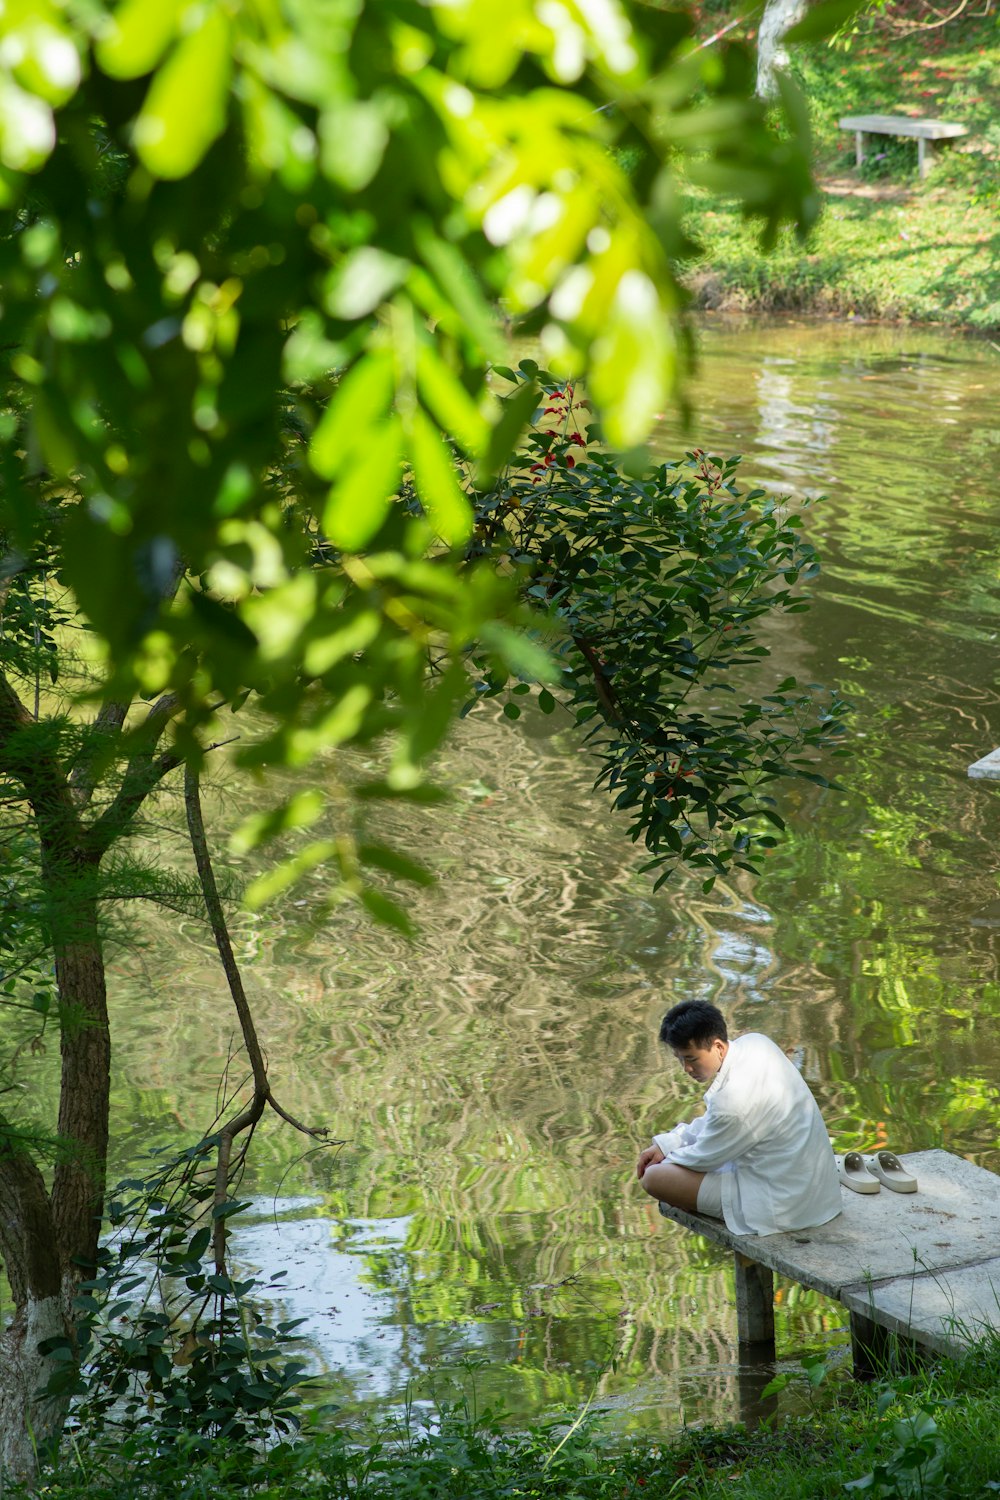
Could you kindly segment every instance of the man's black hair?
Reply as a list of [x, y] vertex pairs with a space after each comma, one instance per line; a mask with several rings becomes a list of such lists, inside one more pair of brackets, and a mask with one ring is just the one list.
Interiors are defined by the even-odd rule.
[[713, 1040], [718, 1039], [728, 1043], [728, 1033], [725, 1019], [720, 1011], [708, 1002], [698, 1001], [686, 1001], [674, 1006], [664, 1017], [660, 1027], [659, 1040], [673, 1049], [680, 1049], [693, 1044], [702, 1050], [707, 1049]]

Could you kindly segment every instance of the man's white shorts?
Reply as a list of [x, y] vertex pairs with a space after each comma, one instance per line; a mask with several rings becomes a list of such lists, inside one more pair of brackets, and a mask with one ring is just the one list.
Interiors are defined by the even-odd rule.
[[723, 1218], [722, 1182], [722, 1174], [718, 1172], [708, 1172], [704, 1176], [697, 1195], [697, 1209], [699, 1213], [712, 1217]]

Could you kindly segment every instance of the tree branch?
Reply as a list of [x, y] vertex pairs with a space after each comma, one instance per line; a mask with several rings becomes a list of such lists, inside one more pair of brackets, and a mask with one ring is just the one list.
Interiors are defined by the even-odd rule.
[[97, 783], [97, 773], [102, 741], [120, 733], [128, 712], [129, 704], [107, 700], [101, 707], [92, 724], [85, 744], [70, 775], [70, 783], [79, 806], [84, 807], [89, 804]]
[[88, 848], [99, 859], [114, 841], [131, 822], [150, 793], [169, 772], [182, 764], [182, 758], [174, 752], [166, 751], [154, 759], [156, 748], [172, 717], [178, 712], [180, 705], [175, 695], [169, 693], [157, 700], [151, 707], [144, 723], [136, 733], [138, 746], [130, 758], [116, 795], [86, 832]]
[[43, 872], [51, 872], [62, 863], [78, 861], [87, 856], [85, 836], [64, 770], [55, 757], [39, 744], [34, 719], [21, 701], [6, 675], [0, 672], [0, 770], [19, 783], [32, 810], [43, 852]]
[[[189, 761], [185, 769], [185, 806], [190, 839], [209, 920], [236, 1011], [252, 1071], [253, 1093], [250, 1102], [221, 1128], [215, 1174], [214, 1208], [217, 1212], [227, 1200], [233, 1143], [237, 1135], [248, 1129], [252, 1135], [268, 1104], [284, 1119], [302, 1133], [330, 1145], [326, 1128], [306, 1126], [281, 1107], [272, 1095], [264, 1057], [233, 949], [209, 853], [200, 798], [200, 771]], [[216, 1217], [213, 1228], [213, 1252], [217, 1274], [225, 1274], [226, 1223], [224, 1217]], [[245, 1156], [249, 1140], [243, 1148], [240, 1159]]]

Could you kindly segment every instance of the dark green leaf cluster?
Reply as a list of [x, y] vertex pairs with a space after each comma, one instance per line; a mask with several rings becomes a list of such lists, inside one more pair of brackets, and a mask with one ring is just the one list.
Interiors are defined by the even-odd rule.
[[[562, 668], [561, 697], [603, 764], [597, 780], [629, 816], [631, 836], [644, 841], [662, 881], [680, 861], [706, 871], [706, 886], [732, 866], [755, 871], [752, 857], [772, 847], [783, 824], [768, 790], [778, 778], [796, 777], [824, 787], [830, 783], [817, 769], [817, 752], [835, 746], [843, 731], [844, 704], [788, 677], [768, 690], [758, 687], [779, 619], [809, 607], [799, 588], [819, 572], [814, 547], [803, 537], [800, 511], [758, 489], [740, 488], [737, 457], [720, 458], [696, 449], [680, 461], [636, 467], [592, 444], [596, 429], [585, 425], [586, 401], [526, 360], [517, 371], [497, 372], [517, 383], [511, 401], [539, 383], [542, 395], [526, 450], [489, 491], [477, 495], [480, 546], [498, 548], [510, 565], [524, 570], [527, 596]], [[516, 719], [530, 684], [487, 669], [479, 683], [480, 697], [504, 696], [504, 714]], [[556, 698], [544, 687], [537, 699], [542, 712], [552, 712]]]
[[208, 1137], [158, 1166], [148, 1177], [120, 1182], [109, 1203], [110, 1237], [101, 1252], [98, 1274], [81, 1284], [76, 1297], [76, 1348], [68, 1339], [50, 1341], [46, 1348], [62, 1365], [50, 1382], [51, 1394], [73, 1394], [75, 1422], [90, 1435], [133, 1432], [141, 1421], [154, 1424], [157, 1447], [180, 1442], [206, 1453], [217, 1439], [248, 1444], [298, 1429], [297, 1409], [308, 1366], [292, 1353], [299, 1319], [267, 1325], [253, 1301], [276, 1294], [285, 1271], [266, 1280], [216, 1272], [207, 1258], [215, 1221], [236, 1215], [248, 1205], [233, 1198], [213, 1205], [212, 1160], [218, 1138]]

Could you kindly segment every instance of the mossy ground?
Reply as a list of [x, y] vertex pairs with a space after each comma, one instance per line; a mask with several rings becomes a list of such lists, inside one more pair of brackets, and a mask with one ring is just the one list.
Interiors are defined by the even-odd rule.
[[[738, 310], [792, 310], [851, 316], [945, 322], [985, 331], [1000, 329], [1000, 30], [996, 14], [963, 14], [945, 28], [894, 34], [878, 16], [866, 18], [846, 43], [821, 43], [796, 47], [793, 69], [808, 98], [813, 135], [814, 167], [822, 196], [821, 216], [804, 244], [788, 229], [767, 255], [760, 252], [754, 225], [743, 221], [734, 207], [692, 189], [686, 207], [705, 252], [685, 270], [700, 306]], [[867, 113], [910, 114], [966, 124], [971, 134], [957, 143], [937, 148], [926, 179], [917, 176], [916, 142], [869, 136], [863, 168], [855, 167], [854, 135], [837, 127], [841, 116]], [[716, 10], [704, 22], [706, 30], [722, 23]]]

